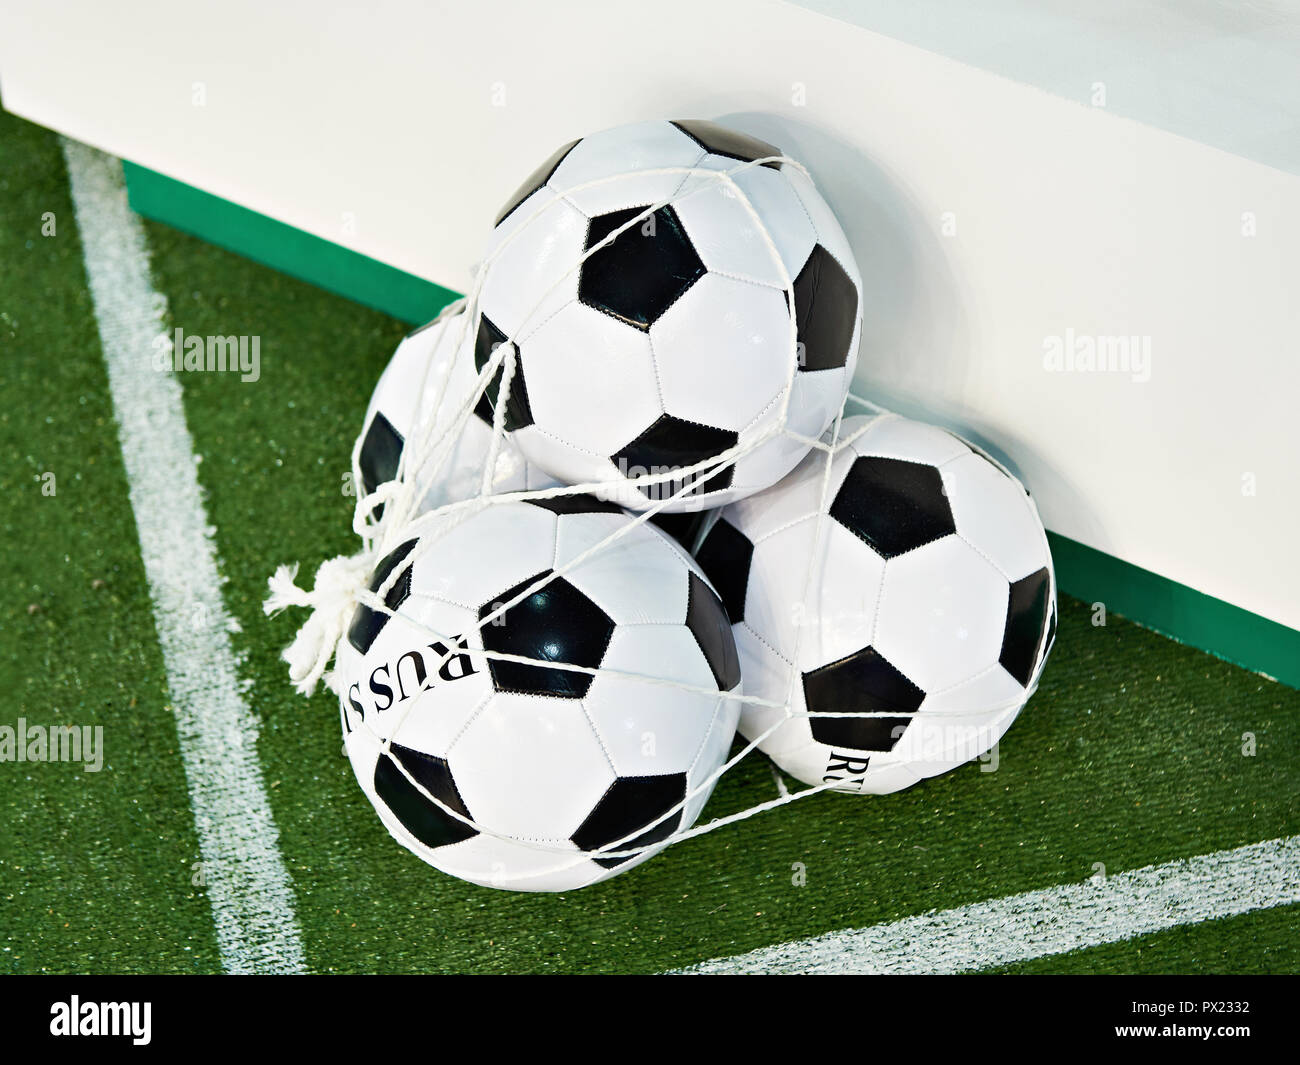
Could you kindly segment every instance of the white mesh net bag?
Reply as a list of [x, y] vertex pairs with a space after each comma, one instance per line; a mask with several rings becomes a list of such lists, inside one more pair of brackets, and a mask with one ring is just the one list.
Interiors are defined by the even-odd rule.
[[[346, 748], [359, 782], [392, 835], [431, 865], [476, 883], [521, 890], [570, 890], [625, 871], [671, 844], [818, 791], [894, 791], [992, 747], [1035, 686], [1054, 631], [1055, 586], [1042, 529], [1027, 493], [1009, 473], [950, 433], [886, 414], [840, 420], [861, 334], [861, 282], [845, 236], [803, 167], [772, 146], [707, 122], [650, 122], [608, 131], [565, 146], [531, 176], [499, 216], [470, 294], [403, 341], [375, 391], [353, 454], [360, 552], [324, 563], [310, 592], [295, 587], [289, 567], [273, 576], [267, 610], [307, 606], [313, 612], [285, 656], [302, 692], [324, 677], [339, 696]], [[805, 787], [731, 814], [696, 824], [719, 777], [758, 747]]]

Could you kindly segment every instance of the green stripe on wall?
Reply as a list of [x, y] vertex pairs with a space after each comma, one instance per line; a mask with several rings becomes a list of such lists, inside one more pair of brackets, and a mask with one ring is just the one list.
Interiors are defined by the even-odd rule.
[[1107, 609], [1169, 637], [1295, 687], [1300, 687], [1300, 632], [1264, 618], [1055, 533], [1048, 533], [1060, 590], [1085, 601], [1104, 603]]
[[411, 323], [424, 323], [460, 294], [416, 276], [125, 160], [123, 164], [131, 206], [140, 214], [236, 252], [275, 269]]
[[[142, 167], [124, 161], [130, 203], [137, 212], [412, 324], [424, 323], [459, 294], [388, 265]], [[1061, 590], [1084, 601], [1104, 603], [1108, 613], [1119, 614], [1174, 639], [1300, 688], [1300, 633], [1060, 535], [1048, 533]]]

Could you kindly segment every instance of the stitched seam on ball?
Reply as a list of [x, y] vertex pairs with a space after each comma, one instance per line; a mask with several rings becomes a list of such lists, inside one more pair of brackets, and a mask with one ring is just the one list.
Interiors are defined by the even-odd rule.
[[585, 719], [592, 734], [600, 747], [610, 769], [616, 779], [620, 777], [619, 771], [607, 746], [604, 738], [586, 705], [585, 697], [579, 701]]
[[752, 542], [755, 548], [773, 536], [788, 529], [792, 528], [802, 523], [816, 518], [818, 515], [815, 510], [813, 513], [804, 515], [772, 530]]
[[[598, 452], [583, 447], [545, 428], [538, 421], [524, 428], [531, 429], [571, 450], [586, 456], [597, 458], [608, 463], [609, 457]], [[589, 480], [598, 480], [598, 477], [593, 477]]]
[[[965, 458], [971, 455], [975, 455], [982, 459], [977, 453], [966, 447], [966, 450], [961, 454], [956, 455], [936, 465], [935, 468], [941, 470], [955, 462]], [[960, 441], [956, 436], [953, 436], [954, 441], [965, 447], [964, 442]]]
[[556, 192], [557, 198], [569, 206], [590, 221], [590, 219], [582, 208], [570, 199], [571, 189], [561, 192], [552, 188], [552, 191]]
[[656, 534], [655, 544], [668, 552], [675, 561], [684, 562], [689, 570], [705, 580], [712, 586], [687, 550], [673, 537], [647, 522], [643, 527], [653, 529]]
[[[755, 416], [751, 421], [747, 423], [741, 428], [740, 432], [745, 433], [753, 429], [771, 410], [775, 405], [779, 403], [786, 390], [784, 384], [774, 396]], [[795, 380], [798, 380], [797, 375]]]
[[[717, 722], [726, 695], [722, 694], [715, 700], [715, 704], [708, 727], [705, 731], [687, 769], [687, 794], [691, 792], [690, 781], [695, 771], [699, 760], [708, 743], [710, 737]], [[685, 813], [685, 803], [679, 813], [682, 817]]]
[[[559, 846], [568, 843], [572, 843], [571, 839], [563, 837], [541, 837], [501, 832], [499, 834], [506, 837], [507, 841], [553, 845]], [[564, 856], [555, 854], [556, 859]], [[556, 872], [563, 872], [563, 870], [556, 870]]]
[[449, 758], [452, 749], [466, 731], [493, 699], [496, 690], [491, 689], [482, 698], [447, 745], [446, 750], [446, 757]]
[[982, 558], [1005, 580], [1010, 584], [1014, 584], [1015, 580], [1008, 576], [1001, 566], [990, 557], [977, 545], [968, 538], [958, 529], [955, 534], [958, 538]]
[[512, 343], [516, 348], [519, 366], [522, 367], [523, 359], [523, 354], [522, 346], [524, 342], [535, 338], [538, 332], [561, 313], [576, 303], [585, 306], [590, 306], [583, 303], [575, 296], [566, 301], [525, 333], [522, 329], [519, 333], [508, 338], [508, 342]]
[[666, 401], [664, 397], [655, 341], [648, 329], [646, 335], [650, 352], [652, 369], [654, 374], [659, 405], [661, 414], [667, 414]]
[[[406, 597], [405, 601], [420, 601], [427, 600], [453, 606], [462, 609], [473, 612], [476, 607], [427, 591], [411, 591]], [[400, 613], [400, 609], [393, 612], [395, 616]], [[383, 613], [376, 610], [375, 613]]]
[[785, 295], [786, 291], [784, 287], [772, 282], [768, 282], [757, 278], [711, 267], [707, 267], [707, 271], [710, 275], [720, 277], [747, 284], [780, 294]]
[[[1028, 490], [1020, 483], [1024, 501], [1027, 505], [1025, 510], [1033, 520], [1038, 531], [1038, 539], [1046, 557], [1044, 563], [1017, 578], [1011, 576], [999, 565], [990, 558], [958, 528], [957, 535], [974, 550], [983, 557], [1007, 580], [1013, 584], [1041, 568], [1047, 567], [1051, 575], [1053, 588], [1055, 587], [1054, 568], [1051, 563], [1050, 545], [1046, 538], [1046, 531]], [[940, 470], [950, 464], [973, 454], [982, 459], [982, 455], [968, 448], [966, 454], [957, 456], [935, 467]], [[988, 463], [1003, 472], [995, 463]], [[957, 517], [954, 513], [954, 525]]]
[[940, 689], [926, 693], [926, 701], [934, 697], [940, 696], [979, 679], [995, 670], [1004, 668], [996, 661], [969, 677]]
[[[865, 444], [880, 425], [896, 420], [901, 420], [901, 416], [891, 412], [881, 412], [867, 416], [872, 420], [851, 443], [847, 445], [847, 449], [862, 458], [877, 457], [886, 457], [869, 450], [862, 450]], [[837, 441], [837, 447], [843, 451], [842, 447]]]
[[879, 619], [883, 605], [885, 593], [885, 581], [889, 566], [887, 559], [881, 567], [880, 575], [877, 586], [876, 604], [871, 623], [871, 629], [868, 635], [868, 646], [874, 646]]
[[[853, 285], [857, 294], [858, 313], [857, 317], [860, 322], [862, 318], [862, 306], [861, 287], [859, 282], [854, 280], [854, 271], [849, 269], [851, 264], [844, 261], [837, 255], [821, 240], [822, 234], [806, 204], [798, 187], [787, 176], [787, 182], [808, 219], [815, 236], [814, 248], [809, 251], [810, 256], [817, 246], [821, 246], [826, 253], [843, 269]], [[824, 199], [810, 175], [805, 175], [813, 193]], [[846, 247], [849, 243], [847, 236], [840, 228]], [[829, 203], [827, 205], [829, 211]]]
[[[745, 620], [739, 622], [755, 639], [782, 662], [792, 669], [797, 669], [795, 663], [788, 659], [772, 645]], [[776, 709], [775, 707], [762, 707], [763, 710]]]
[[[682, 189], [689, 180], [696, 175], [689, 172], [682, 177], [678, 185], [673, 191], [667, 206], [671, 206], [677, 200]], [[707, 157], [710, 153], [705, 148], [698, 157], [690, 165], [690, 170], [698, 169], [700, 165]]]
[[[905, 551], [892, 555], [883, 561], [887, 563], [904, 557], [951, 537], [961, 538], [959, 533], [955, 530], [932, 538]], [[855, 533], [856, 538], [871, 550], [876, 550], [862, 538]]]
[[[787, 185], [804, 214], [814, 235], [814, 247], [808, 251], [810, 257], [816, 247], [821, 244], [821, 233], [800, 192], [798, 187], [789, 175], [782, 173]], [[815, 187], [810, 176], [805, 175], [815, 191]], [[791, 278], [792, 288], [794, 278]]]
[[[677, 122], [669, 119], [668, 123], [673, 129], [689, 138], [691, 141], [703, 150], [705, 155], [710, 154], [708, 149], [704, 143], [696, 136]], [[712, 153], [719, 155], [720, 158], [735, 158], [721, 153]]]
[[[585, 695], [580, 696], [565, 694], [558, 694], [518, 689], [511, 687], [493, 687], [498, 694], [509, 694], [513, 696], [548, 701], [560, 701], [565, 702], [580, 701]], [[538, 664], [534, 662], [510, 662], [509, 664], [522, 668], [546, 670], [551, 667], [545, 664]], [[588, 678], [588, 689], [596, 674], [585, 673], [580, 670], [554, 670], [558, 672], [571, 673]]]

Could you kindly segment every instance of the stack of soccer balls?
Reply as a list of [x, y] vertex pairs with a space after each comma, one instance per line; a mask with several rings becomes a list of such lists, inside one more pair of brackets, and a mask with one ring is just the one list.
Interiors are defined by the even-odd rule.
[[566, 145], [540, 166], [498, 215], [471, 295], [402, 342], [375, 390], [355, 452], [359, 523], [378, 561], [336, 652], [333, 683], [340, 696], [346, 748], [361, 786], [395, 839], [439, 869], [479, 884], [522, 890], [566, 890], [604, 879], [646, 860], [695, 823], [728, 759], [737, 730], [789, 775], [821, 791], [891, 793], [983, 754], [999, 739], [1035, 688], [1055, 631], [1055, 582], [1044, 531], [1026, 489], [992, 458], [946, 431], [889, 414], [843, 417], [861, 335], [861, 279], [846, 237], [805, 170], [776, 147], [708, 121], [662, 121], [617, 128]]

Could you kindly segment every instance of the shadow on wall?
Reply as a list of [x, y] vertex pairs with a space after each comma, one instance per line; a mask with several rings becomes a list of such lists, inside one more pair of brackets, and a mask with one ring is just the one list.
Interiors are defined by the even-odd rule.
[[[947, 427], [993, 455], [1033, 490], [1051, 480], [1054, 499], [1070, 499], [1070, 514], [1091, 514], [1075, 487], [1065, 482], [1059, 470], [1047, 466], [1032, 443], [988, 422], [980, 409], [949, 397], [971, 394], [968, 385], [979, 373], [971, 331], [980, 309], [970, 307], [943, 243], [943, 218], [925, 216], [899, 180], [885, 166], [822, 128], [776, 115], [754, 112], [731, 112], [716, 120], [773, 143], [808, 167], [818, 187], [837, 214], [855, 252], [863, 281], [863, 324], [861, 348], [853, 392], [896, 413]], [[1094, 543], [1108, 543], [1103, 529], [1083, 530]], [[942, 390], [949, 398], [935, 400]]]

